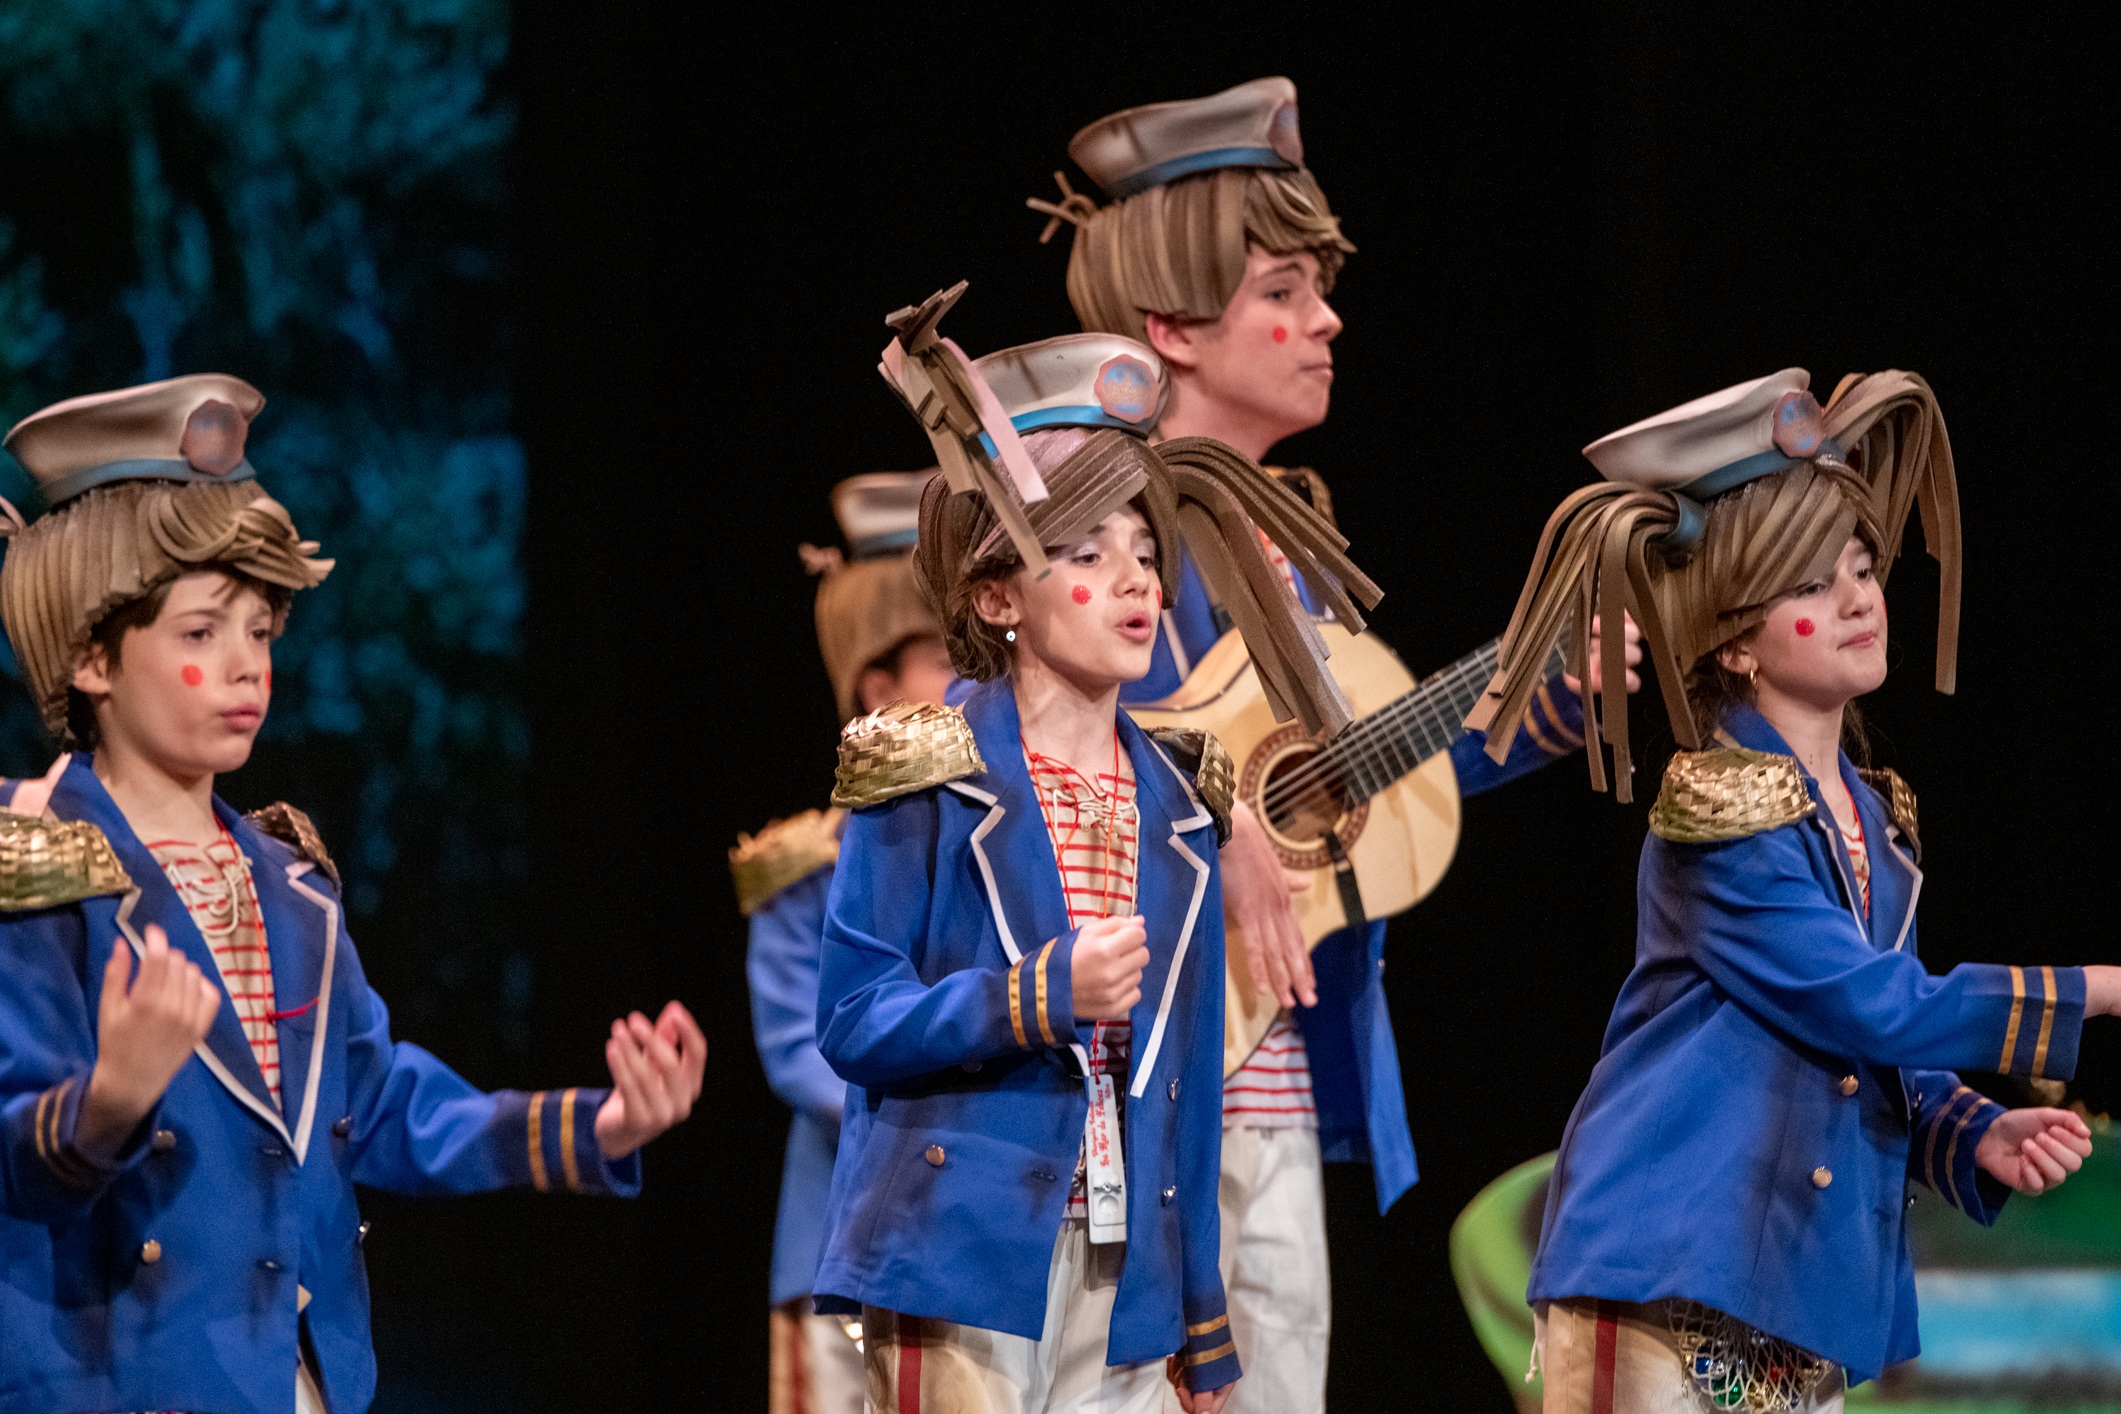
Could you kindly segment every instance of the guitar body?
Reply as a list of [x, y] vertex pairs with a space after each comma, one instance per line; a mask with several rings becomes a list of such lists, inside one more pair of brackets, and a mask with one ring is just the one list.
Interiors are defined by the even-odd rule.
[[[1305, 792], [1305, 765], [1320, 748], [1298, 722], [1276, 723], [1239, 634], [1224, 634], [1170, 698], [1127, 709], [1142, 727], [1204, 728], [1216, 736], [1236, 764], [1239, 795], [1262, 821], [1286, 868], [1310, 875], [1310, 885], [1292, 897], [1293, 911], [1309, 946], [1347, 925], [1348, 916], [1324, 830], [1331, 829], [1349, 859], [1365, 916], [1375, 920], [1408, 910], [1435, 888], [1454, 857], [1460, 822], [1460, 795], [1448, 752], [1432, 755], [1411, 771], [1351, 808], [1343, 794], [1323, 787]], [[1416, 688], [1416, 681], [1394, 653], [1373, 635], [1353, 636], [1336, 623], [1319, 625], [1331, 654], [1330, 668], [1360, 719], [1381, 711]], [[1233, 1073], [1257, 1046], [1273, 1022], [1278, 1004], [1258, 991], [1248, 970], [1242, 938], [1228, 918], [1225, 1074]]]

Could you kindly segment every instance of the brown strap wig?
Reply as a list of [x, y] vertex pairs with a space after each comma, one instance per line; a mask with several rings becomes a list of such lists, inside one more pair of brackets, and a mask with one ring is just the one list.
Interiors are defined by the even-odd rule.
[[[1676, 738], [1688, 749], [1703, 748], [1686, 692], [1686, 676], [1705, 656], [1761, 622], [1777, 597], [1830, 570], [1848, 536], [1860, 530], [1873, 547], [1878, 578], [1887, 578], [1910, 511], [1920, 507], [1928, 550], [1941, 566], [1936, 685], [1941, 692], [1955, 688], [1961, 574], [1960, 515], [1949, 439], [1933, 393], [1919, 375], [1893, 370], [1844, 379], [1825, 409], [1824, 430], [1831, 442], [1821, 455], [1736, 488], [1698, 509], [1679, 492], [1604, 481], [1573, 492], [1548, 519], [1502, 645], [1500, 669], [1465, 725], [1489, 731], [1489, 753], [1502, 760], [1515, 733], [1494, 728], [1521, 721], [1551, 645], [1567, 632], [1569, 671], [1579, 679], [1593, 788], [1606, 789], [1600, 738], [1614, 748], [1615, 793], [1622, 802], [1632, 799], [1623, 656], [1604, 654], [1599, 684], [1587, 679], [1588, 644], [1593, 615], [1612, 626], [1631, 613], [1641, 627], [1647, 667], [1655, 672]], [[1662, 542], [1693, 512], [1706, 518], [1700, 540], [1681, 559], [1667, 559]], [[1613, 706], [1601, 715], [1596, 693]]]

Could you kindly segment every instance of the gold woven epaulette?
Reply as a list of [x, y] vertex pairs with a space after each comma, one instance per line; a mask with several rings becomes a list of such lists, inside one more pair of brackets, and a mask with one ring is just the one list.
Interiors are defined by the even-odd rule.
[[755, 836], [739, 832], [738, 845], [727, 852], [741, 912], [748, 916], [787, 886], [837, 861], [839, 849], [838, 831], [844, 812], [836, 808], [826, 811], [810, 810], [786, 819], [773, 821]]
[[127, 892], [133, 883], [116, 857], [105, 835], [96, 825], [83, 821], [64, 821], [0, 812], [0, 912], [18, 912], [52, 907], [102, 895]]
[[1920, 850], [1916, 795], [1904, 780], [1892, 768], [1875, 769], [1859, 769], [1858, 775], [1885, 798], [1893, 822], [1909, 841], [1919, 860]]
[[1214, 817], [1219, 845], [1228, 844], [1232, 831], [1232, 816], [1236, 787], [1236, 773], [1232, 759], [1213, 733], [1197, 728], [1160, 727], [1151, 729], [1147, 734], [1165, 748], [1179, 767], [1194, 776], [1196, 789], [1204, 805]]
[[1739, 748], [1718, 748], [1704, 751], [1676, 753], [1666, 770], [1660, 793], [1648, 817], [1651, 830], [1664, 839], [1684, 843], [1699, 843], [1740, 838], [1795, 822], [1816, 811], [1796, 761], [1788, 756]]
[[867, 806], [987, 770], [968, 724], [959, 709], [944, 706], [896, 702], [849, 723], [842, 733], [832, 804], [852, 809]]
[[276, 802], [245, 816], [246, 820], [260, 831], [289, 845], [300, 855], [315, 864], [331, 881], [335, 889], [343, 887], [339, 873], [324, 847], [319, 833], [306, 813], [284, 802]]

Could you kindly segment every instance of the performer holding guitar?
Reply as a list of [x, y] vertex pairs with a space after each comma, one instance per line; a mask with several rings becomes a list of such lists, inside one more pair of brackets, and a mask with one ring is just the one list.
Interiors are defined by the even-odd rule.
[[[1121, 695], [1145, 725], [1208, 725], [1239, 765], [1236, 835], [1221, 855], [1231, 946], [1221, 1200], [1221, 1262], [1232, 1334], [1247, 1373], [1229, 1411], [1321, 1411], [1331, 1313], [1320, 1164], [1326, 1160], [1372, 1163], [1381, 1212], [1417, 1181], [1394, 1040], [1382, 988], [1384, 916], [1412, 906], [1440, 877], [1455, 839], [1459, 796], [1488, 790], [1583, 746], [1575, 681], [1541, 685], [1503, 762], [1488, 759], [1485, 734], [1457, 729], [1495, 669], [1492, 643], [1418, 687], [1387, 649], [1328, 625], [1333, 669], [1359, 720], [1325, 744], [1292, 723], [1277, 729], [1238, 639], [1188, 555], [1176, 608], [1165, 612], [1152, 670]], [[1084, 128], [1069, 153], [1113, 202], [1102, 208], [1057, 173], [1063, 200], [1028, 204], [1075, 228], [1067, 276], [1069, 298], [1086, 329], [1141, 339], [1163, 356], [1173, 385], [1160, 436], [1211, 436], [1262, 462], [1275, 443], [1326, 418], [1334, 374], [1331, 344], [1344, 324], [1325, 299], [1351, 246], [1304, 162], [1292, 82], [1269, 77], [1205, 98], [1125, 110]], [[1315, 472], [1284, 471], [1283, 481], [1330, 519], [1332, 504]], [[1627, 624], [1626, 664], [1640, 662], [1634, 624]], [[1595, 630], [1588, 654], [1592, 681], [1601, 680]]]

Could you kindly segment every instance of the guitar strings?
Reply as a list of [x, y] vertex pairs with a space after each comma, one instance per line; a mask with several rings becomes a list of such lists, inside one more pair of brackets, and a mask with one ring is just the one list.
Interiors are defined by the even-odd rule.
[[[1451, 716], [1434, 705], [1437, 698], [1448, 695], [1443, 689], [1493, 677], [1493, 648], [1486, 648], [1453, 665], [1361, 722], [1350, 733], [1315, 754], [1312, 760], [1280, 780], [1263, 797], [1262, 806], [1277, 814], [1295, 805], [1322, 799], [1330, 803], [1333, 790], [1347, 784], [1349, 764], [1370, 764], [1379, 767], [1371, 793], [1405, 774], [1456, 739]], [[1402, 760], [1397, 743], [1410, 726], [1421, 735], [1422, 753], [1412, 761]]]
[[[1353, 727], [1263, 793], [1261, 805], [1273, 818], [1313, 801], [1331, 804], [1335, 793], [1349, 784], [1350, 765], [1370, 765], [1376, 768], [1368, 795], [1406, 774], [1449, 745], [1458, 735], [1450, 713], [1437, 704], [1457, 694], [1449, 692], [1492, 679], [1499, 645], [1492, 642], [1441, 671]], [[1421, 753], [1411, 761], [1404, 760], [1399, 744], [1411, 733], [1420, 735]]]
[[[1475, 696], [1491, 680], [1499, 655], [1499, 643], [1491, 641], [1358, 723], [1337, 740], [1314, 754], [1313, 759], [1277, 782], [1262, 795], [1261, 807], [1274, 820], [1296, 807], [1317, 802], [1333, 807], [1336, 795], [1350, 783], [1349, 767], [1364, 758], [1382, 768], [1364, 792], [1366, 799], [1451, 745], [1462, 731], [1462, 708], [1446, 712], [1434, 705], [1449, 686], [1475, 689]], [[1411, 728], [1421, 731], [1423, 753], [1411, 762], [1399, 761], [1399, 745]], [[1549, 655], [1548, 673], [1562, 671], [1567, 664], [1559, 643]]]

